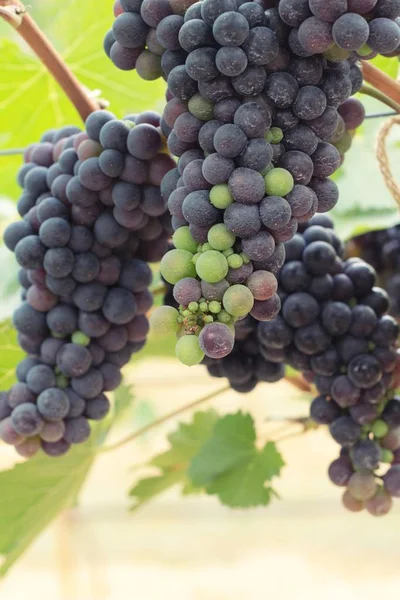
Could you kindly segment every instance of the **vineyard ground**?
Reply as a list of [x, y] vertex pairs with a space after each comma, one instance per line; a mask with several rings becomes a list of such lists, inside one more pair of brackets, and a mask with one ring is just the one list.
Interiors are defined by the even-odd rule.
[[[164, 448], [166, 431], [175, 427], [171, 422], [145, 439], [99, 458], [85, 488], [80, 507], [65, 515], [41, 536], [0, 587], [1, 600], [22, 600], [34, 590], [39, 590], [41, 600], [179, 600], [264, 600], [267, 593], [281, 600], [338, 600], [371, 600], [383, 592], [387, 600], [398, 598], [400, 549], [398, 543], [400, 509], [398, 505], [389, 517], [374, 520], [366, 514], [354, 515], [343, 510], [338, 501], [338, 493], [325, 476], [325, 469], [337, 450], [325, 432], [317, 431], [282, 443], [282, 450], [288, 465], [278, 486], [282, 499], [267, 510], [231, 511], [219, 506], [213, 498], [191, 498], [181, 501], [177, 492], [168, 493], [133, 515], [127, 513], [126, 491], [138, 474], [131, 468]], [[201, 367], [189, 370], [173, 361], [146, 360], [127, 373], [127, 381], [134, 383], [138, 404], [150, 399], [154, 414], [160, 415], [188, 401], [188, 389], [194, 399], [218, 388], [218, 382], [207, 377]], [[262, 386], [244, 398], [232, 392], [222, 396], [215, 405], [231, 412], [248, 405], [266, 436], [277, 424], [270, 426], [264, 423], [266, 415], [298, 415], [307, 413], [307, 405], [296, 391], [285, 382], [271, 386]], [[131, 430], [132, 422], [126, 422], [126, 426], [115, 433], [115, 440]], [[12, 460], [3, 447], [1, 461]]]

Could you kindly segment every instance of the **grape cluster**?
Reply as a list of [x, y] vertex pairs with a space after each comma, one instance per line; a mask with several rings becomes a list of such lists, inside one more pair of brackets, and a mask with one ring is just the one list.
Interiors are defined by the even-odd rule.
[[17, 206], [22, 219], [5, 230], [4, 240], [20, 265], [19, 278], [22, 288], [22, 304], [14, 311], [13, 322], [18, 332], [18, 343], [28, 355], [17, 367], [17, 383], [0, 397], [0, 439], [15, 446], [20, 455], [31, 457], [41, 449], [50, 456], [59, 456], [67, 452], [71, 445], [84, 442], [90, 435], [89, 420], [100, 420], [108, 414], [110, 404], [104, 392], [116, 389], [121, 381], [121, 369], [144, 344], [149, 328], [146, 314], [153, 302], [149, 288], [153, 276], [147, 262], [158, 261], [168, 246], [170, 220], [159, 187], [162, 176], [176, 164], [167, 154], [161, 153], [163, 141], [159, 128], [159, 117], [153, 113], [146, 113], [120, 121], [104, 110], [88, 116], [85, 133], [71, 126], [46, 133], [39, 143], [28, 148], [17, 179], [24, 190]]
[[116, 67], [122, 70], [136, 70], [139, 76], [145, 80], [155, 80], [162, 76], [162, 56], [166, 50], [162, 42], [164, 35], [177, 30], [183, 21], [183, 15], [188, 7], [193, 4], [194, 0], [115, 0], [114, 7], [115, 20], [112, 29], [107, 32], [104, 41], [104, 50]]
[[[359, 101], [348, 98], [362, 86], [362, 75], [358, 66], [342, 59], [329, 60], [319, 55], [305, 57], [291, 48], [289, 30], [280, 18], [277, 8], [264, 9], [252, 2], [237, 4], [236, 0], [205, 0], [190, 6], [179, 30], [173, 34], [180, 49], [181, 64], [163, 62], [168, 88], [162, 126], [171, 153], [179, 158], [177, 172], [168, 175], [168, 184], [164, 188], [172, 218], [174, 250], [166, 254], [161, 263], [161, 273], [168, 282], [175, 285], [174, 295], [179, 305], [179, 312], [163, 311], [171, 329], [178, 333], [177, 355], [186, 364], [197, 364], [203, 357], [220, 358], [230, 353], [234, 344], [234, 323], [250, 314], [259, 321], [272, 319], [279, 312], [280, 303], [275, 275], [284, 262], [284, 243], [296, 233], [299, 224], [308, 220], [316, 213], [330, 211], [338, 201], [338, 187], [329, 177], [337, 170], [347, 148], [342, 138], [362, 122], [363, 110]], [[155, 328], [160, 327], [162, 316], [161, 310], [155, 319]], [[163, 57], [179, 51], [167, 49]]]
[[[391, 508], [391, 497], [400, 497], [400, 398], [395, 397], [394, 390], [397, 386], [398, 355], [396, 349], [399, 328], [394, 319], [386, 314], [390, 302], [385, 291], [375, 286], [376, 274], [372, 267], [358, 258], [342, 260], [343, 246], [334, 232], [329, 217], [323, 216], [312, 220], [286, 244], [286, 262], [279, 275], [279, 292], [282, 302], [282, 311], [277, 318], [267, 323], [259, 324], [257, 333], [265, 358], [273, 362], [283, 363], [303, 372], [306, 378], [316, 386], [319, 395], [311, 404], [311, 418], [320, 425], [328, 425], [333, 438], [342, 448], [340, 456], [330, 467], [329, 476], [336, 485], [346, 486], [343, 501], [347, 509], [356, 511], [365, 508], [374, 515], [385, 514]], [[378, 486], [377, 481], [383, 467], [389, 463], [390, 467], [383, 479], [384, 486]]]
[[400, 3], [395, 0], [279, 0], [278, 7], [281, 18], [288, 26], [293, 27], [292, 36], [301, 47], [305, 54], [326, 53], [334, 53], [346, 58], [352, 54], [361, 59], [370, 59], [379, 54], [390, 55], [398, 50], [400, 43]]
[[349, 241], [346, 246], [347, 254], [352, 257], [357, 256], [369, 263], [374, 267], [378, 274], [380, 285], [388, 292], [390, 299], [390, 314], [398, 320], [400, 319], [400, 225], [395, 226], [384, 230], [371, 231], [356, 237]]

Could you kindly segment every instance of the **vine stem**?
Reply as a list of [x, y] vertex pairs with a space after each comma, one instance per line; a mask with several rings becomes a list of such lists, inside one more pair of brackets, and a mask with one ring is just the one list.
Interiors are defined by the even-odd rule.
[[55, 79], [72, 102], [83, 121], [93, 112], [99, 109], [98, 103], [89, 96], [78, 80], [67, 66], [61, 56], [55, 49], [26, 10], [23, 4], [16, 0], [0, 0], [0, 16], [15, 28], [18, 33], [26, 42]]
[[178, 408], [154, 421], [112, 445], [103, 448], [99, 450], [100, 453], [109, 452], [116, 450], [133, 441], [134, 441], [149, 431], [161, 425], [175, 417], [204, 403], [217, 397], [232, 389], [229, 385]]
[[394, 110], [396, 114], [400, 113], [400, 104], [399, 104], [383, 93], [379, 90], [373, 87], [363, 85], [361, 89], [360, 88], [360, 93], [374, 98], [386, 105]]
[[366, 81], [383, 94], [392, 100], [398, 105], [400, 105], [400, 82], [396, 81], [377, 68], [368, 61], [362, 61], [362, 68], [364, 80]]

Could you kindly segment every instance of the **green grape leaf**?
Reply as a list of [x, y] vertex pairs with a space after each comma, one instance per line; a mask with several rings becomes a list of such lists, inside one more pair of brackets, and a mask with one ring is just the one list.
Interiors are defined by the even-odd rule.
[[[110, 109], [118, 116], [147, 109], [160, 110], [164, 103], [165, 82], [161, 79], [151, 82], [142, 81], [135, 72], [127, 72], [117, 69], [103, 51], [103, 39], [114, 20], [111, 3], [94, 0], [67, 0], [61, 4], [55, 0], [50, 0], [44, 8], [40, 2], [30, 12], [65, 60], [82, 85], [110, 103]], [[1, 56], [0, 77], [0, 113], [8, 117], [2, 121], [0, 133], [0, 149], [22, 148], [38, 140], [44, 131], [68, 124], [82, 125], [80, 117], [61, 88], [52, 78], [41, 63], [6, 23], [0, 23], [0, 52]], [[22, 160], [21, 156], [0, 156], [1, 193], [16, 198], [18, 189], [14, 181], [16, 169]], [[53, 7], [53, 19], [47, 18]], [[27, 97], [31, 110], [27, 112]]]
[[134, 395], [132, 386], [122, 383], [117, 389], [114, 393], [113, 416], [114, 424], [121, 421], [125, 417], [128, 410], [131, 406], [134, 399]]
[[[15, 371], [16, 366], [20, 360], [22, 360], [24, 353], [17, 343], [17, 334], [10, 321], [7, 320], [0, 323], [0, 350], [1, 354], [0, 377], [0, 390], [6, 390], [10, 388], [16, 380]], [[0, 488], [0, 497], [1, 495], [1, 486]]]
[[198, 487], [205, 487], [206, 492], [211, 495], [217, 495], [220, 501], [227, 506], [244, 508], [264, 505], [268, 504], [274, 491], [266, 483], [280, 474], [284, 462], [274, 443], [269, 442], [260, 450], [256, 445], [256, 433], [253, 419], [250, 415], [239, 412], [233, 415], [228, 415], [219, 419], [214, 428], [212, 436], [206, 441], [196, 456], [192, 459], [188, 473], [193, 484]]
[[73, 449], [68, 455], [55, 459], [41, 455], [17, 466], [9, 470], [0, 472], [0, 555], [4, 558], [0, 568], [0, 577], [3, 577], [34, 540], [62, 510], [72, 505], [87, 476], [95, 456], [93, 445], [85, 445]]
[[396, 79], [399, 71], [399, 62], [398, 57], [392, 57], [390, 58], [379, 55], [372, 59], [371, 64], [372, 64], [379, 69], [394, 79]]
[[152, 499], [175, 485], [180, 484], [184, 495], [199, 493], [201, 489], [190, 481], [187, 472], [191, 460], [211, 434], [218, 417], [214, 410], [203, 412], [196, 412], [190, 423], [180, 423], [176, 431], [168, 435], [170, 449], [156, 456], [147, 465], [158, 470], [158, 474], [141, 479], [134, 485], [129, 494], [133, 501], [132, 510], [137, 509]]

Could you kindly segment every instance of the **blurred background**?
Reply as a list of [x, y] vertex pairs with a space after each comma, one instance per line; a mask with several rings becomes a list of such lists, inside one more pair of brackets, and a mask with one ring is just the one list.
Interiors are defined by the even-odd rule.
[[[243, 511], [225, 509], [212, 497], [181, 498], [174, 489], [134, 512], [129, 512], [128, 489], [147, 472], [142, 465], [155, 454], [167, 448], [166, 434], [177, 427], [174, 420], [119, 450], [99, 457], [84, 487], [78, 506], [63, 514], [35, 542], [0, 584], [1, 600], [25, 600], [27, 594], [45, 600], [125, 600], [132, 598], [184, 600], [261, 600], [269, 593], [280, 599], [369, 600], [383, 594], [386, 600], [400, 597], [399, 502], [391, 514], [380, 521], [365, 514], [352, 514], [342, 510], [339, 490], [330, 485], [325, 470], [338, 451], [324, 430], [304, 434], [294, 425], [279, 447], [287, 464], [276, 486], [280, 496], [269, 508]], [[1, 154], [1, 150], [21, 148], [37, 140], [46, 129], [80, 121], [63, 93], [5, 23], [0, 23], [0, 108], [2, 116], [0, 130], [0, 229], [17, 218], [15, 205], [19, 192], [14, 180], [22, 156]], [[161, 81], [145, 83], [134, 75], [116, 70], [105, 56], [102, 47], [103, 36], [112, 23], [112, 0], [64, 1], [44, 0], [32, 3], [32, 13], [84, 85], [110, 103], [110, 109], [118, 115], [149, 109], [162, 110], [164, 86]], [[109, 442], [113, 442], [179, 406], [219, 389], [222, 383], [210, 378], [203, 367], [185, 368], [173, 359], [170, 348], [151, 341], [148, 347], [125, 370], [125, 382], [132, 385], [135, 401]], [[375, 157], [375, 138], [383, 119], [368, 119], [360, 129], [345, 164], [337, 176], [342, 198], [334, 212], [339, 233], [345, 238], [366, 228], [387, 226], [399, 221], [397, 210], [383, 183]], [[251, 411], [264, 438], [278, 426], [265, 423], [270, 416], [306, 416], [310, 399], [286, 382], [272, 385], [262, 385], [245, 397], [230, 391], [212, 403], [221, 413], [241, 409]], [[0, 280], [0, 322], [6, 323], [18, 302], [17, 267], [8, 249], [0, 246], [2, 273]], [[4, 388], [10, 380], [10, 349], [0, 333], [0, 388]], [[0, 470], [8, 469], [17, 461], [14, 452], [3, 444], [0, 448]], [[389, 141], [394, 169], [400, 142], [400, 131], [394, 131]], [[368, 97], [365, 105], [369, 114], [386, 109]]]

